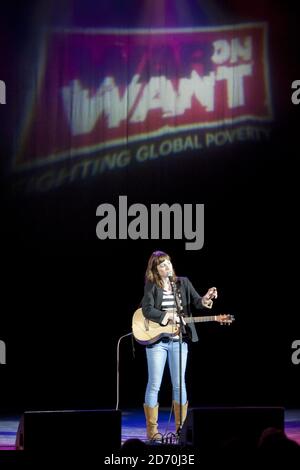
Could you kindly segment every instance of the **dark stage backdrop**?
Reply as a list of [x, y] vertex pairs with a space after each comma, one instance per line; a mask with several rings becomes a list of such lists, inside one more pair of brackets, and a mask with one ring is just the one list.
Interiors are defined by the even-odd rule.
[[[6, 364], [0, 364], [1, 411], [32, 409], [88, 408], [114, 407], [116, 402], [116, 349], [118, 337], [131, 331], [131, 318], [142, 297], [146, 263], [153, 250], [160, 249], [171, 255], [177, 274], [188, 276], [202, 296], [211, 285], [220, 291], [213, 312], [235, 314], [236, 322], [230, 327], [208, 324], [197, 326], [201, 342], [191, 345], [187, 379], [190, 402], [194, 405], [270, 405], [299, 406], [299, 365], [292, 363], [292, 343], [300, 338], [296, 277], [298, 253], [297, 173], [299, 108], [291, 102], [292, 82], [300, 78], [298, 20], [293, 4], [276, 2], [202, 1], [44, 1], [2, 4], [0, 80], [6, 84], [6, 104], [1, 104], [1, 167], [2, 171], [1, 308], [0, 339], [6, 350]], [[193, 204], [204, 204], [204, 245], [199, 250], [187, 250], [185, 239], [150, 239], [151, 233], [139, 239], [110, 239], [100, 240], [96, 233], [98, 205], [110, 203], [119, 215], [119, 196], [127, 196], [127, 205], [144, 204], [150, 214], [151, 204]], [[147, 376], [144, 348], [136, 343], [134, 357], [130, 338], [123, 340], [120, 350], [120, 407], [142, 407]], [[172, 402], [169, 380], [164, 381], [159, 402], [166, 406]]]

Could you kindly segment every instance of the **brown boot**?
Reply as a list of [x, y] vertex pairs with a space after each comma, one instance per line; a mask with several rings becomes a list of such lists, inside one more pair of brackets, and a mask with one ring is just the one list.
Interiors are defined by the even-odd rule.
[[[178, 402], [174, 401], [173, 400], [174, 412], [175, 418], [176, 432], [178, 432], [180, 425], [180, 405]], [[188, 401], [183, 405], [182, 406], [182, 426], [186, 418], [187, 414], [188, 405]]]
[[144, 410], [146, 419], [147, 431], [147, 438], [150, 440], [159, 440], [161, 437], [158, 433], [157, 423], [158, 419], [158, 411], [159, 407], [158, 403], [155, 407], [150, 407], [145, 404], [144, 405]]

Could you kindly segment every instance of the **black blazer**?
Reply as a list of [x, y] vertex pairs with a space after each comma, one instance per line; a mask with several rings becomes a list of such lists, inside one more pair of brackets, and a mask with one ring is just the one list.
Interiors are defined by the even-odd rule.
[[[161, 310], [161, 306], [163, 295], [163, 289], [158, 287], [157, 285], [147, 280], [144, 290], [144, 295], [142, 301], [142, 310], [145, 317], [150, 320], [159, 323], [164, 319], [165, 312]], [[191, 306], [193, 306], [197, 309], [203, 309], [205, 308], [202, 303], [202, 298], [195, 289], [187, 277], [181, 277], [176, 279], [178, 279], [177, 284], [180, 290], [184, 314], [192, 317]], [[192, 342], [198, 342], [198, 337], [195, 326], [192, 322], [186, 326], [190, 329]]]

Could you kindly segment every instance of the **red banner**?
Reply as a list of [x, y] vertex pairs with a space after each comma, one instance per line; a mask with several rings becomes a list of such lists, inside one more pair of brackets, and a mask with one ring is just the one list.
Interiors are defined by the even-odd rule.
[[16, 160], [16, 168], [29, 168], [97, 152], [115, 147], [166, 135], [173, 136], [180, 132], [199, 129], [214, 129], [248, 121], [265, 122], [272, 119], [269, 91], [268, 64], [265, 23], [178, 30], [88, 30], [54, 31], [50, 36], [39, 74], [40, 78], [37, 95], [23, 131], [21, 145]]

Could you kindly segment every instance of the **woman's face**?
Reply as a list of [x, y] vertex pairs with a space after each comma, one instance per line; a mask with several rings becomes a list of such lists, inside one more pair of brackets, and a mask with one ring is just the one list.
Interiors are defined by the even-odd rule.
[[159, 274], [162, 279], [167, 278], [169, 273], [173, 274], [173, 269], [171, 261], [167, 259], [166, 258], [163, 262], [156, 266]]

